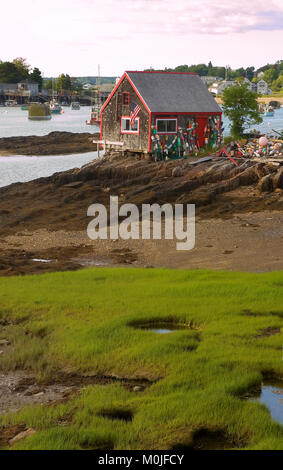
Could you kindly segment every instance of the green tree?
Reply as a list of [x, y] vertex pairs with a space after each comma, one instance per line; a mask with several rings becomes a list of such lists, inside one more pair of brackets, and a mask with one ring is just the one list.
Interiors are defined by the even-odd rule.
[[235, 81], [238, 83], [236, 84], [242, 85], [244, 83], [245, 77], [241, 76], [240, 76], [238, 77], [237, 77]]
[[257, 94], [247, 89], [247, 83], [240, 86], [232, 86], [224, 90], [222, 98], [223, 100], [223, 109], [224, 113], [231, 121], [231, 132], [232, 136], [238, 138], [243, 135], [245, 128], [249, 128], [253, 125], [261, 123], [262, 119], [258, 110]]
[[76, 79], [78, 78], [72, 77], [71, 80], [71, 91], [76, 91], [77, 93], [81, 93], [82, 89], [82, 84]]
[[225, 78], [226, 72], [226, 68], [224, 67], [213, 67], [212, 72], [212, 76], [218, 76], [223, 78], [224, 80]]
[[43, 87], [44, 88], [48, 90], [52, 90], [52, 79], [49, 79], [45, 81], [44, 80]]
[[246, 77], [251, 81], [252, 81], [254, 77], [255, 67], [251, 66], [252, 67], [247, 67], [246, 70]]
[[235, 78], [240, 77], [244, 77], [245, 79], [246, 75], [246, 70], [242, 67], [240, 68], [236, 70], [235, 70], [234, 74], [235, 72], [236, 76]]
[[56, 83], [56, 89], [59, 91], [70, 91], [72, 87], [72, 84], [70, 76], [67, 74], [62, 74], [57, 78]]
[[14, 64], [21, 74], [22, 78], [20, 79], [23, 80], [29, 78], [30, 69], [30, 65], [28, 65], [25, 58], [19, 57], [13, 60], [13, 64]]
[[188, 65], [181, 65], [177, 66], [174, 70], [176, 72], [189, 72], [189, 68]]
[[281, 75], [274, 81], [273, 82], [271, 87], [273, 89], [271, 90], [277, 92], [282, 90], [283, 88], [283, 74]]
[[277, 75], [276, 70], [272, 68], [270, 68], [264, 72], [263, 79], [264, 80], [265, 80], [270, 86], [275, 79], [276, 81]]
[[30, 75], [30, 78], [34, 81], [38, 83], [39, 87], [39, 91], [41, 92], [43, 83], [43, 79], [40, 70], [36, 67], [35, 67]]
[[17, 83], [21, 81], [24, 78], [21, 72], [14, 63], [10, 62], [2, 62], [0, 65], [0, 82], [13, 83]]
[[201, 76], [207, 76], [208, 72], [208, 66], [205, 64], [200, 64], [196, 65], [189, 66], [187, 71], [197, 73]]

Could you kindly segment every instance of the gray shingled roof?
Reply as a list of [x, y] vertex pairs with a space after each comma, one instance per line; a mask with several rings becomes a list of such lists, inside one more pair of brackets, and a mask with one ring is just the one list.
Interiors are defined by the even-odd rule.
[[158, 73], [150, 72], [146, 73], [132, 72], [126, 72], [143, 98], [151, 112], [163, 113], [198, 112], [221, 112], [220, 108], [198, 75], [166, 73]]

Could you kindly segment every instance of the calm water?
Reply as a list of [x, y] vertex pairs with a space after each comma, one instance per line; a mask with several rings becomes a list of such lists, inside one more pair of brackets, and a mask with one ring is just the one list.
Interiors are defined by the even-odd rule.
[[16, 182], [26, 182], [41, 177], [49, 176], [57, 172], [71, 169], [76, 167], [80, 167], [89, 162], [97, 157], [97, 152], [69, 155], [32, 157], [20, 156], [0, 157], [0, 188]]
[[180, 330], [185, 330], [189, 328], [187, 325], [179, 324], [175, 323], [177, 324], [166, 322], [157, 323], [151, 322], [153, 323], [143, 324], [139, 324], [133, 326], [137, 328], [145, 330], [159, 334], [167, 334]]
[[[28, 111], [23, 111], [19, 108], [4, 108], [0, 107], [0, 137], [36, 135], [45, 135], [55, 131], [65, 131], [78, 133], [89, 132], [95, 132], [100, 129], [95, 126], [89, 126], [84, 123], [90, 118], [91, 106], [83, 107], [79, 110], [72, 110], [68, 107], [63, 107], [63, 114], [59, 115], [53, 115], [51, 121], [32, 121], [28, 120]], [[97, 152], [90, 152], [81, 154], [53, 156], [29, 157], [22, 156], [0, 157], [0, 187], [1, 187], [17, 182], [26, 182], [40, 177], [49, 176], [57, 172], [71, 169], [76, 167], [80, 167], [97, 157]]]
[[[260, 124], [252, 127], [250, 130], [254, 130], [255, 129], [259, 131], [264, 134], [273, 134], [272, 129], [276, 131], [282, 131], [283, 129], [283, 107], [276, 109], [274, 113], [274, 117], [263, 117], [263, 122]], [[223, 120], [225, 129], [224, 131], [224, 135], [229, 135], [230, 131], [230, 124], [229, 119], [224, 116]]]
[[[45, 135], [53, 131], [86, 132], [96, 132], [100, 129], [96, 126], [89, 126], [84, 123], [90, 118], [91, 107], [86, 106], [76, 111], [72, 111], [70, 107], [63, 107], [64, 114], [57, 115], [53, 115], [51, 121], [29, 121], [27, 117], [29, 112], [23, 111], [19, 108], [8, 108], [0, 107], [0, 137], [36, 135]], [[283, 108], [280, 108], [275, 111], [274, 117], [264, 117], [262, 124], [252, 127], [264, 133], [272, 132], [271, 128], [280, 131], [283, 129]], [[224, 134], [229, 134], [229, 130], [230, 124], [228, 119], [224, 116], [223, 120], [225, 129]]]
[[252, 401], [257, 401], [266, 405], [270, 412], [272, 418], [282, 424], [283, 424], [283, 382], [277, 383], [272, 384], [268, 383], [263, 383], [260, 395], [258, 398], [253, 398]]
[[11, 108], [0, 107], [0, 137], [39, 135], [45, 135], [55, 131], [65, 131], [77, 133], [90, 132], [96, 132], [100, 129], [96, 126], [90, 126], [86, 125], [85, 121], [90, 119], [91, 107], [87, 106], [83, 106], [80, 110], [73, 110], [69, 107], [63, 107], [63, 114], [53, 115], [51, 121], [32, 121], [28, 120], [28, 111], [22, 111], [19, 107]]

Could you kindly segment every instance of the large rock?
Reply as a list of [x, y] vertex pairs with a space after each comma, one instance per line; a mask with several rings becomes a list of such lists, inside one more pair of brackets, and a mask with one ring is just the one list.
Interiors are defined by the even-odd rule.
[[11, 439], [9, 441], [9, 445], [11, 446], [15, 444], [15, 443], [19, 441], [36, 433], [36, 431], [34, 429], [30, 428], [26, 430], [21, 432]]
[[272, 192], [273, 190], [273, 179], [271, 174], [269, 174], [260, 179], [259, 183], [258, 184], [258, 188], [260, 192]]
[[179, 166], [175, 167], [172, 171], [172, 176], [175, 177], [180, 177], [184, 175], [184, 172], [181, 166]]
[[273, 177], [273, 188], [274, 190], [278, 188], [281, 189], [283, 189], [283, 168], [280, 168], [277, 172]]

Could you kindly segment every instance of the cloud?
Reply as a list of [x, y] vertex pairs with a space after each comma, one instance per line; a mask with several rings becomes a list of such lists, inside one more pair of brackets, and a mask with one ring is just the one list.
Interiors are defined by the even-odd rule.
[[[181, 63], [195, 63], [212, 61], [225, 64], [229, 62], [236, 66], [255, 64], [261, 65], [265, 62], [275, 60], [281, 55], [283, 22], [283, 0], [80, 0], [50, 0], [42, 13], [42, 0], [13, 0], [13, 22], [15, 33], [11, 35], [11, 26], [9, 22], [2, 22], [0, 32], [0, 40], [5, 44], [0, 59], [9, 60], [18, 56], [27, 57], [32, 66], [38, 66], [47, 73], [59, 74], [63, 71], [72, 75], [91, 74], [97, 63], [103, 64], [103, 69], [109, 72], [117, 70], [144, 68], [152, 65], [156, 68], [177, 65]], [[6, 1], [1, 6], [1, 15], [8, 18], [11, 13], [11, 5]], [[34, 20], [29, 20], [32, 11]]]
[[[274, 10], [270, 10], [268, 11], [262, 11], [258, 12], [257, 16], [258, 18], [258, 23], [256, 23], [253, 27], [254, 30], [273, 31], [279, 30], [283, 30], [283, 12], [278, 11]], [[239, 32], [248, 30], [247, 29], [247, 27], [242, 27], [244, 28], [239, 29]]]
[[[193, 33], [214, 35], [240, 33], [257, 30], [270, 31], [283, 30], [283, 5], [281, 0], [269, 0], [268, 4], [262, 0], [216, 0], [189, 0], [174, 0], [129, 0], [104, 0], [102, 8], [96, 14], [96, 18], [106, 26], [115, 27], [117, 35], [117, 26], [123, 36], [127, 33], [130, 37], [134, 34], [159, 33], [173, 33], [177, 35], [183, 35]], [[91, 5], [90, 0], [83, 0], [86, 4]]]

